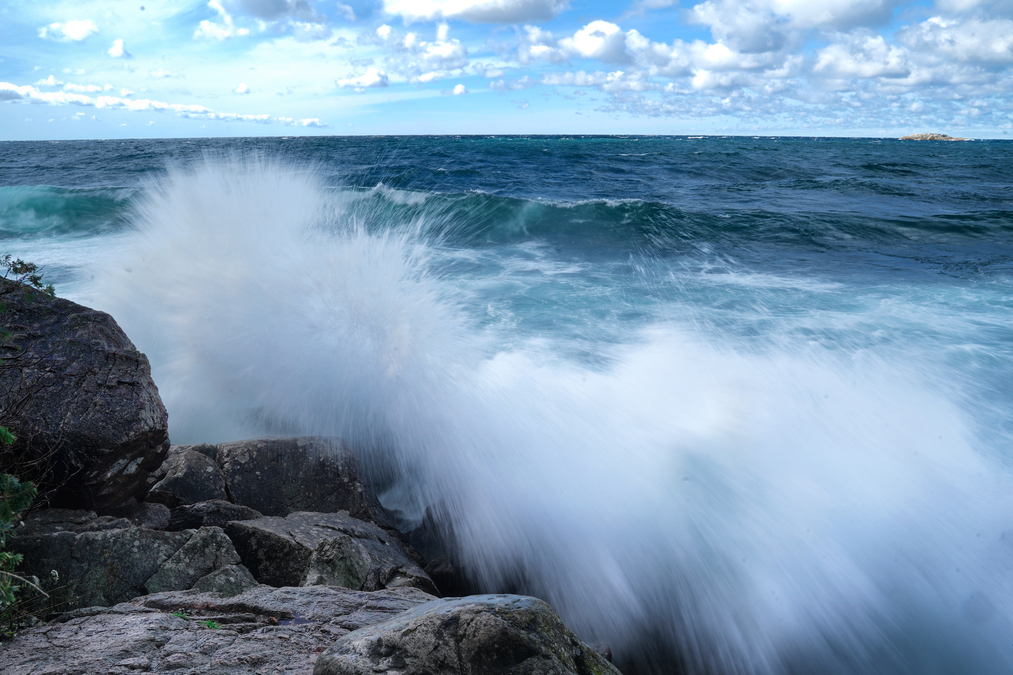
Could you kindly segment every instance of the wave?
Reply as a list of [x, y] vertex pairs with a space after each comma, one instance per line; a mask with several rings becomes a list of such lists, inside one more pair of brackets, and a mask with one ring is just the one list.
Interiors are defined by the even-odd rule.
[[553, 336], [504, 334], [476, 314], [460, 282], [439, 272], [440, 251], [461, 240], [490, 243], [527, 233], [622, 229], [631, 213], [646, 233], [667, 207], [642, 203], [557, 205], [474, 194], [407, 198], [384, 189], [336, 192], [325, 188], [312, 172], [262, 160], [209, 160], [166, 173], [133, 206], [130, 244], [101, 272], [96, 295], [150, 359], [169, 412], [173, 442], [221, 441], [273, 432], [344, 435], [384, 481], [383, 501], [417, 521], [432, 506], [455, 535], [460, 563], [483, 589], [524, 591], [549, 599], [583, 638], [608, 640], [629, 672], [746, 673], [1009, 673], [1011, 615], [1008, 478], [979, 453], [976, 429], [961, 405], [968, 393], [940, 368], [930, 348], [854, 349], [772, 342], [747, 350], [721, 332], [673, 319], [630, 327], [623, 340], [595, 345], [600, 361], [572, 359]]
[[0, 239], [63, 235], [92, 235], [105, 234], [122, 228], [125, 224], [124, 216], [138, 190], [131, 188], [65, 188], [46, 186], [19, 186], [15, 187], [0, 187]]

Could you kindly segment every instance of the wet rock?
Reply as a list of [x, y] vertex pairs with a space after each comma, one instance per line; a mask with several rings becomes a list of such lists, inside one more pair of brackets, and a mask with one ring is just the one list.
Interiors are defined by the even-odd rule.
[[235, 504], [222, 500], [211, 500], [194, 504], [180, 506], [172, 509], [169, 523], [167, 529], [173, 530], [194, 529], [206, 526], [224, 527], [228, 522], [235, 520], [251, 520], [264, 517], [262, 513], [251, 508]]
[[250, 440], [218, 445], [216, 459], [223, 472], [233, 502], [255, 509], [268, 516], [284, 516], [299, 511], [328, 512], [346, 511], [354, 518], [384, 525], [392, 525], [391, 517], [381, 506], [361, 473], [358, 462], [342, 440], [334, 438], [300, 437], [290, 438]]
[[429, 563], [424, 569], [427, 574], [433, 581], [442, 597], [460, 597], [471, 595], [475, 592], [473, 587], [448, 556], [442, 554]]
[[373, 675], [383, 673], [402, 675], [458, 675], [462, 673], [508, 675], [618, 675], [619, 671], [604, 658], [578, 639], [562, 622], [550, 605], [534, 598], [506, 595], [484, 595], [434, 601], [411, 609], [389, 620], [360, 629], [343, 636], [320, 656], [314, 667], [313, 675]]
[[240, 559], [231, 541], [219, 527], [203, 527], [195, 532], [147, 581], [144, 586], [148, 593], [191, 588], [197, 581], [215, 571], [240, 562]]
[[147, 475], [161, 464], [168, 449], [166, 412], [151, 377], [149, 361], [134, 346], [110, 316], [63, 299], [48, 297], [19, 284], [0, 279], [5, 291], [5, 323], [12, 328], [12, 353], [4, 356], [7, 367], [0, 372], [0, 409], [5, 410], [5, 424], [16, 429], [18, 438], [13, 451], [29, 458], [49, 457], [55, 472], [50, 502], [53, 506], [83, 508], [101, 512], [142, 498], [148, 487]]
[[193, 585], [193, 589], [204, 593], [215, 592], [224, 597], [233, 597], [259, 585], [244, 565], [228, 565], [201, 578]]
[[375, 590], [405, 586], [416, 587], [435, 595], [437, 591], [431, 580], [397, 537], [377, 526], [340, 513], [303, 513], [289, 514], [286, 518], [266, 517], [255, 520], [230, 522], [224, 529], [234, 543], [244, 564], [259, 582], [273, 586], [335, 585], [358, 590]]
[[99, 675], [144, 672], [211, 673], [218, 675], [243, 675], [278, 672], [293, 675], [311, 675], [317, 655], [351, 630], [387, 619], [432, 598], [416, 589], [400, 589], [367, 593], [329, 587], [275, 589], [261, 586], [232, 598], [221, 598], [218, 594], [189, 591], [156, 594], [109, 608], [90, 608], [66, 614], [60, 620], [21, 631], [0, 650], [0, 671], [6, 675]]
[[152, 486], [146, 497], [146, 501], [163, 504], [169, 508], [211, 500], [226, 500], [228, 496], [226, 490], [225, 477], [215, 460], [200, 452], [188, 449], [173, 453], [158, 470], [164, 473], [164, 477]]

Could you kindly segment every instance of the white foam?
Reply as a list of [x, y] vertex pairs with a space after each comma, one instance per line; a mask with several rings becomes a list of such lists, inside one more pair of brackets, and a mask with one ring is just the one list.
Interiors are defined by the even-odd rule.
[[919, 659], [942, 658], [965, 672], [1006, 672], [1009, 668], [1010, 554], [999, 539], [1013, 511], [1001, 475], [974, 452], [972, 428], [956, 404], [952, 383], [939, 380], [921, 355], [852, 358], [813, 347], [800, 354], [772, 347], [738, 352], [731, 343], [669, 323], [640, 333], [625, 346], [602, 350], [609, 365], [593, 368], [566, 360], [544, 339], [497, 351], [460, 306], [452, 287], [428, 273], [429, 245], [403, 233], [397, 222], [379, 228], [368, 213], [336, 209], [310, 174], [263, 162], [207, 162], [168, 174], [138, 210], [136, 239], [101, 285], [100, 299], [149, 357], [168, 408], [173, 442], [219, 441], [263, 433], [264, 423], [287, 432], [337, 434], [400, 469], [403, 478], [386, 496], [419, 517], [426, 504], [447, 501], [467, 568], [491, 589], [522, 577], [528, 589], [546, 596], [583, 637], [609, 640], [620, 655], [633, 655], [649, 632], [679, 647], [691, 670], [702, 672], [919, 672]]

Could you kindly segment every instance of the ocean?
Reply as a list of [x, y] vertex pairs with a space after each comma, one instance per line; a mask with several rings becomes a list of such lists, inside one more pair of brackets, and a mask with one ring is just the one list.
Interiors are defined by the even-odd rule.
[[111, 313], [151, 362], [175, 443], [215, 442], [267, 435], [320, 434], [346, 437], [369, 469], [384, 503], [418, 524], [428, 508], [454, 536], [456, 560], [482, 590], [530, 593], [550, 601], [582, 639], [609, 642], [624, 673], [903, 674], [1010, 673], [1013, 659], [1013, 141], [915, 142], [864, 138], [467, 136], [463, 137], [313, 137], [0, 143], [0, 251], [41, 264], [58, 295]]

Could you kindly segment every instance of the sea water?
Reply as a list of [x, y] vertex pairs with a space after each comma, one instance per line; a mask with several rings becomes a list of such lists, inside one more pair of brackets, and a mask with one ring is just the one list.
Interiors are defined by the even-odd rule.
[[608, 641], [627, 673], [1009, 673], [1013, 660], [1013, 143], [730, 137], [322, 137], [306, 138], [0, 143], [0, 233], [4, 251], [41, 264], [60, 296], [110, 312], [151, 361], [175, 443], [216, 442], [266, 435], [319, 434], [344, 436], [373, 473], [384, 503], [417, 524], [428, 507], [454, 535], [456, 560], [481, 590], [528, 592], [550, 601], [581, 638]]

